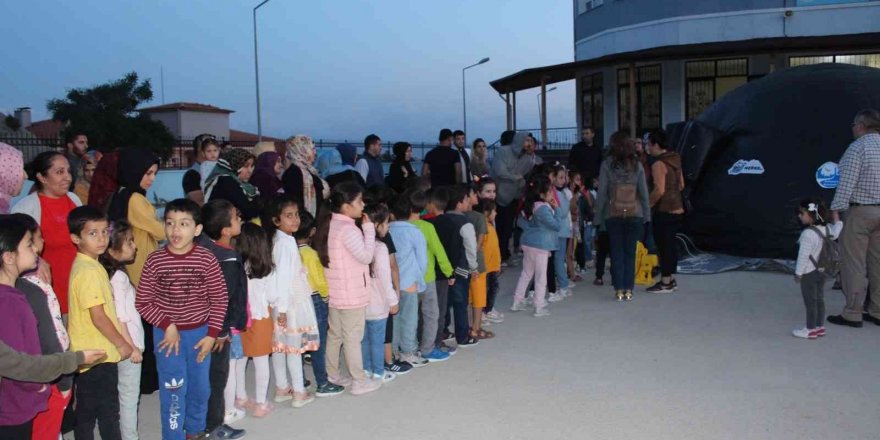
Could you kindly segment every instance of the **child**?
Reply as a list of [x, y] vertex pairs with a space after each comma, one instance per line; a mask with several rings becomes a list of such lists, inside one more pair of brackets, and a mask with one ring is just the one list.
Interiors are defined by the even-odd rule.
[[230, 201], [219, 199], [208, 201], [202, 208], [203, 232], [198, 239], [197, 244], [212, 253], [219, 263], [228, 295], [228, 304], [222, 330], [214, 346], [209, 373], [211, 390], [206, 421], [206, 429], [212, 437], [225, 438], [242, 438], [246, 432], [227, 426], [245, 417], [245, 411], [234, 406], [235, 376], [230, 352], [235, 352], [234, 359], [241, 359], [243, 355], [239, 333], [247, 327], [247, 275], [240, 256], [232, 246], [232, 240], [240, 234], [242, 221], [240, 212]]
[[[494, 271], [487, 269], [487, 299], [483, 321], [484, 326], [490, 323], [501, 323], [504, 319], [504, 315], [494, 307], [498, 292], [500, 288], [499, 278], [500, 272], [500, 264], [498, 270]], [[481, 201], [486, 200], [495, 201], [496, 195], [496, 184], [494, 180], [489, 177], [484, 177], [479, 180], [479, 198]], [[494, 227], [494, 219], [488, 222], [491, 230], [495, 231], [497, 240], [497, 231]], [[488, 252], [494, 252], [493, 248]], [[484, 256], [487, 251], [484, 249]], [[499, 243], [499, 253], [500, 251], [500, 241]]]
[[105, 213], [90, 205], [75, 208], [68, 216], [68, 225], [71, 239], [78, 250], [71, 272], [69, 295], [69, 332], [72, 352], [96, 346], [107, 351], [107, 358], [99, 364], [81, 368], [76, 382], [75, 435], [77, 439], [93, 439], [96, 420], [102, 439], [121, 439], [119, 418], [120, 408], [118, 385], [118, 362], [130, 359], [134, 349], [122, 335], [122, 327], [117, 318], [110, 280], [107, 272], [97, 259], [108, 248], [109, 227]]
[[[437, 275], [435, 286], [437, 293], [438, 312], [436, 329], [432, 344], [439, 352], [446, 354], [448, 358], [456, 353], [457, 347], [445, 343], [447, 331], [446, 317], [449, 309], [448, 297], [450, 288], [454, 283], [455, 268], [450, 260], [451, 270], [447, 271], [441, 268], [439, 256], [437, 266], [441, 269]], [[422, 216], [423, 221], [427, 222], [438, 232], [435, 223], [445, 209], [449, 199], [448, 187], [432, 187], [427, 193], [426, 214]], [[440, 246], [443, 250], [448, 262], [450, 259], [445, 247], [445, 243], [441, 239]]]
[[327, 375], [326, 362], [326, 344], [328, 328], [328, 286], [318, 254], [309, 244], [316, 232], [315, 218], [306, 210], [299, 211], [300, 219], [300, 226], [294, 235], [296, 239], [303, 262], [308, 275], [308, 279], [312, 294], [312, 300], [317, 321], [320, 343], [317, 351], [312, 354], [311, 361], [313, 371], [317, 385], [316, 392], [316, 397], [328, 397], [340, 394], [344, 391], [344, 387], [329, 382]]
[[[252, 416], [258, 418], [266, 417], [274, 408], [272, 404], [267, 402], [267, 396], [270, 377], [269, 356], [272, 352], [272, 344], [274, 325], [270, 313], [267, 295], [269, 288], [270, 274], [273, 268], [271, 245], [264, 230], [252, 223], [246, 223], [241, 225], [241, 232], [235, 241], [236, 250], [240, 253], [248, 278], [248, 309], [250, 313], [250, 324], [246, 332], [240, 335], [244, 358], [233, 360], [230, 369], [235, 372], [235, 379], [229, 381], [235, 384], [235, 406], [239, 408], [252, 409]], [[255, 401], [248, 400], [245, 384], [245, 376], [248, 357], [252, 357], [255, 369]], [[231, 396], [227, 396], [227, 403]]]
[[[426, 287], [424, 291], [419, 294], [419, 303], [421, 314], [422, 328], [420, 344], [420, 353], [422, 357], [430, 362], [439, 362], [447, 360], [450, 354], [435, 346], [435, 340], [437, 333], [437, 325], [439, 316], [437, 278], [436, 273], [438, 269], [444, 277], [448, 278], [453, 274], [453, 269], [433, 225], [427, 221], [420, 219], [418, 214], [426, 209], [427, 197], [425, 193], [419, 190], [411, 190], [401, 196], [407, 198], [410, 204], [411, 214], [408, 220], [418, 228], [426, 240], [427, 258], [427, 265], [424, 279]], [[444, 279], [443, 283], [448, 287]]]
[[824, 321], [825, 317], [824, 288], [827, 276], [817, 267], [825, 237], [829, 235], [831, 239], [837, 239], [843, 227], [843, 221], [832, 224], [826, 222], [830, 217], [825, 207], [821, 201], [813, 199], [805, 199], [798, 206], [798, 218], [801, 224], [805, 227], [799, 238], [799, 249], [795, 272], [795, 280], [801, 284], [801, 289], [806, 309], [806, 327], [793, 330], [793, 336], [808, 339], [814, 339], [825, 335]]
[[[414, 213], [408, 196], [399, 197], [393, 208], [395, 221], [391, 223], [389, 230], [396, 247], [399, 273], [400, 310], [394, 317], [393, 346], [399, 353], [399, 359], [415, 368], [426, 366], [429, 362], [419, 354], [417, 337], [419, 294], [425, 291], [426, 287], [424, 279], [428, 264], [426, 240], [419, 229], [408, 221], [418, 218], [420, 210]], [[374, 260], [373, 267], [377, 267]]]
[[[317, 350], [320, 343], [317, 322], [311, 296], [312, 292], [307, 280], [307, 276], [300, 256], [296, 239], [292, 236], [300, 227], [299, 206], [290, 198], [278, 198], [270, 203], [265, 212], [262, 223], [268, 237], [272, 237], [272, 253], [275, 269], [270, 275], [269, 300], [276, 316], [277, 327], [275, 327], [273, 365], [275, 372], [276, 389], [275, 402], [281, 402], [292, 399], [293, 408], [300, 408], [314, 401], [314, 396], [305, 389], [302, 356], [304, 352]], [[292, 380], [288, 386], [288, 372]]]
[[119, 417], [121, 434], [124, 440], [137, 440], [138, 405], [140, 393], [142, 353], [145, 347], [144, 340], [144, 330], [140, 316], [135, 307], [136, 292], [125, 271], [125, 265], [133, 261], [137, 253], [130, 224], [123, 219], [112, 223], [107, 251], [99, 257], [99, 261], [104, 267], [110, 279], [117, 318], [119, 322], [122, 336], [133, 349], [130, 359], [119, 362], [118, 371], [119, 381], [118, 385], [120, 412]]
[[517, 223], [523, 230], [521, 241], [524, 256], [523, 263], [523, 268], [516, 287], [514, 301], [511, 311], [525, 311], [525, 293], [530, 281], [534, 276], [535, 292], [534, 298], [535, 310], [534, 317], [549, 316], [545, 302], [547, 267], [551, 251], [558, 245], [558, 232], [563, 222], [563, 216], [567, 216], [568, 212], [560, 208], [556, 200], [553, 188], [546, 179], [536, 179], [529, 183], [522, 214]]
[[550, 166], [550, 178], [555, 191], [555, 198], [559, 207], [564, 211], [565, 216], [561, 218], [562, 222], [558, 231], [558, 239], [556, 249], [553, 255], [554, 272], [557, 280], [557, 288], [554, 296], [552, 293], [548, 299], [552, 302], [561, 301], [564, 297], [571, 296], [571, 289], [573, 286], [568, 276], [568, 272], [566, 267], [568, 247], [568, 241], [571, 237], [572, 222], [570, 216], [570, 209], [571, 199], [568, 193], [566, 193], [567, 176], [567, 171], [564, 166], [557, 162]]
[[[397, 313], [399, 300], [392, 283], [389, 256], [387, 246], [379, 239], [375, 245], [373, 261], [371, 265], [372, 281], [370, 288], [370, 299], [365, 313], [366, 319], [362, 348], [363, 363], [366, 374], [372, 375], [374, 379], [389, 382], [395, 379], [398, 374], [385, 370], [385, 351], [384, 344], [386, 332], [385, 326], [390, 313]], [[389, 215], [387, 207], [382, 203], [369, 209], [370, 220], [376, 225], [377, 236], [382, 237], [388, 233], [389, 227]]]
[[[370, 277], [369, 266], [373, 258], [375, 246], [375, 226], [363, 211], [363, 191], [357, 183], [345, 182], [334, 186], [330, 198], [330, 217], [328, 222], [326, 211], [319, 222], [314, 244], [324, 266], [329, 288], [329, 329], [327, 343], [327, 361], [328, 377], [331, 382], [345, 386], [352, 382], [341, 377], [339, 363], [340, 349], [344, 348], [347, 366], [353, 381], [352, 394], [359, 395], [378, 390], [382, 382], [366, 376], [363, 367], [361, 345], [364, 335], [366, 306], [369, 302]], [[363, 222], [360, 229], [355, 222], [358, 218]]]
[[[578, 268], [584, 264], [583, 260], [582, 245], [583, 236], [582, 233], [582, 221], [579, 207], [582, 201], [583, 196], [581, 192], [582, 184], [581, 174], [576, 170], [569, 170], [567, 183], [567, 186], [564, 190], [570, 201], [570, 218], [571, 238], [568, 242], [568, 250], [566, 255], [566, 259], [569, 279], [574, 282], [582, 281]], [[580, 253], [576, 252], [581, 249]]]
[[470, 308], [468, 316], [471, 324], [470, 331], [470, 336], [477, 339], [489, 339], [494, 337], [494, 333], [482, 330], [482, 317], [483, 309], [486, 305], [487, 291], [487, 278], [484, 253], [485, 238], [488, 232], [486, 217], [482, 213], [472, 210], [479, 202], [478, 194], [479, 190], [478, 184], [461, 186], [467, 194], [468, 207], [465, 215], [475, 231], [477, 251], [476, 255], [477, 263], [477, 271], [471, 275], [469, 290], [469, 300]]
[[153, 341], [157, 359], [157, 367], [161, 386], [159, 391], [163, 439], [183, 440], [185, 435], [194, 436], [205, 435], [206, 417], [211, 389], [209, 377], [211, 350], [222, 329], [228, 305], [228, 293], [219, 264], [211, 252], [194, 243], [194, 238], [202, 232], [201, 210], [195, 202], [185, 199], [176, 199], [166, 205], [164, 214], [165, 232], [169, 238], [166, 246], [150, 254], [145, 263], [141, 280], [137, 287], [136, 308], [146, 322], [153, 325]]
[[[476, 210], [487, 218], [487, 234], [483, 246], [487, 276], [490, 292], [493, 288], [492, 284], [494, 283], [494, 289], [497, 294], [498, 287], [498, 278], [501, 268], [501, 261], [499, 240], [494, 225], [497, 212], [495, 202], [490, 199], [484, 199], [477, 205]], [[490, 318], [488, 313], [483, 315], [482, 325], [488, 325], [492, 322], [498, 323], [503, 321], [503, 317]], [[480, 331], [485, 333], [494, 334], [481, 328]]]

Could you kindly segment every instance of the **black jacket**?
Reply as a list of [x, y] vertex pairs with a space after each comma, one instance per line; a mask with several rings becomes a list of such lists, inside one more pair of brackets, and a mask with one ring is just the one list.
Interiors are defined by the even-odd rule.
[[589, 185], [590, 180], [599, 177], [600, 168], [602, 160], [602, 148], [594, 143], [592, 146], [589, 146], [583, 141], [574, 145], [571, 149], [568, 162], [570, 167], [581, 172], [583, 180], [585, 185]]
[[229, 329], [234, 328], [244, 332], [247, 322], [248, 278], [240, 255], [237, 251], [220, 246], [203, 233], [198, 237], [198, 245], [207, 249], [217, 258], [227, 286], [229, 302], [221, 336], [227, 336]]
[[249, 221], [259, 216], [260, 210], [258, 199], [250, 200], [241, 187], [233, 178], [226, 176], [219, 176], [213, 189], [210, 196], [210, 200], [219, 199], [226, 200], [232, 203], [240, 212], [244, 221]]

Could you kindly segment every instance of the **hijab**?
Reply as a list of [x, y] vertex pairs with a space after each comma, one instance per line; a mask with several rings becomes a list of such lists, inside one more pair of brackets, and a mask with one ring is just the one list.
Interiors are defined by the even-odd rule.
[[242, 190], [249, 200], [253, 200], [260, 194], [255, 186], [248, 182], [241, 181], [237, 172], [247, 164], [248, 160], [254, 159], [254, 156], [249, 152], [241, 148], [230, 148], [223, 152], [206, 181], [205, 188], [205, 201], [210, 200], [210, 193], [220, 177], [227, 176], [233, 179]]
[[146, 197], [146, 191], [140, 185], [144, 176], [153, 165], [159, 165], [159, 158], [150, 151], [142, 148], [128, 148], [120, 151], [117, 167], [117, 177], [119, 189], [112, 198], [108, 212], [108, 216], [111, 221], [115, 221], [128, 218], [129, 201], [135, 192]]
[[337, 174], [350, 170], [354, 171], [355, 170], [352, 166], [343, 164], [343, 159], [338, 149], [327, 149], [318, 156], [316, 163], [321, 178], [326, 179], [331, 176]]
[[355, 146], [350, 144], [340, 144], [336, 147], [341, 157], [342, 163], [349, 166], [354, 166], [357, 154], [357, 150]]
[[23, 170], [24, 166], [22, 153], [17, 149], [5, 143], [0, 143], [0, 214], [8, 214], [11, 200], [19, 194], [13, 194], [13, 192], [19, 192], [21, 187]]
[[260, 154], [257, 158], [255, 169], [251, 179], [251, 183], [258, 188], [260, 194], [268, 200], [275, 197], [279, 192], [283, 192], [281, 179], [276, 175], [274, 168], [276, 163], [282, 158], [277, 152], [271, 151], [267, 151]]
[[321, 180], [323, 191], [322, 198], [325, 199], [329, 197], [329, 186], [319, 175], [318, 171], [308, 159], [311, 151], [315, 149], [314, 143], [309, 136], [301, 135], [296, 135], [287, 139], [286, 146], [286, 160], [290, 166], [297, 166], [301, 171], [303, 182], [303, 196], [304, 208], [313, 215], [317, 215], [317, 197], [314, 180], [316, 178]]
[[88, 204], [102, 210], [106, 210], [108, 204], [118, 187], [118, 162], [120, 153], [116, 151], [104, 153], [96, 167], [89, 190]]

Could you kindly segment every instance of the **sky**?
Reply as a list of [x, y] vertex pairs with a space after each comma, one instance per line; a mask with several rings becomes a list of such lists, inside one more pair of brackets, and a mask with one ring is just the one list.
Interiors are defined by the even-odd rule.
[[[373, 132], [388, 140], [435, 141], [440, 128], [460, 129], [462, 125], [462, 68], [488, 56], [492, 61], [467, 70], [467, 107], [469, 139], [482, 137], [493, 143], [505, 128], [505, 106], [488, 82], [527, 68], [573, 61], [572, 0], [446, 0], [442, 1], [362, 0], [318, 1], [271, 0], [257, 11], [263, 134], [280, 137], [303, 133], [322, 139], [360, 139]], [[5, 0], [0, 59], [0, 111], [9, 114], [17, 107], [32, 106], [34, 121], [49, 118], [45, 103], [76, 87], [87, 87], [120, 78], [131, 70], [152, 81], [155, 99], [147, 105], [162, 104], [160, 73], [164, 69], [164, 102], [199, 102], [233, 110], [230, 128], [257, 132], [252, 9], [259, 1], [207, 0], [136, 0], [19, 1]], [[574, 127], [576, 101], [573, 80], [548, 93], [548, 127]], [[537, 88], [518, 93], [518, 128], [539, 128]]]

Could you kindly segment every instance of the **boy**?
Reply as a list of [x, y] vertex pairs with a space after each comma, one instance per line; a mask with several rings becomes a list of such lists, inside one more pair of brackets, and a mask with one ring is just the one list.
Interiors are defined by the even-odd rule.
[[486, 216], [482, 213], [472, 209], [479, 204], [478, 191], [476, 184], [463, 184], [462, 189], [467, 195], [467, 208], [465, 215], [468, 221], [474, 228], [476, 240], [476, 250], [477, 272], [472, 274], [469, 287], [469, 300], [471, 307], [471, 312], [469, 316], [471, 324], [471, 335], [479, 339], [485, 339], [493, 337], [493, 333], [484, 331], [481, 326], [483, 309], [486, 305], [487, 295], [487, 274], [483, 249], [488, 231]]
[[242, 221], [240, 211], [228, 200], [217, 199], [204, 204], [201, 213], [204, 225], [203, 229], [204, 233], [198, 237], [198, 244], [212, 253], [219, 263], [228, 293], [228, 305], [222, 331], [215, 342], [210, 367], [209, 379], [211, 390], [206, 421], [206, 429], [211, 438], [230, 439], [239, 439], [247, 435], [245, 431], [227, 426], [245, 417], [245, 412], [235, 408], [228, 412], [224, 393], [229, 375], [229, 343], [231, 339], [231, 329], [244, 330], [247, 322], [247, 275], [239, 254], [232, 246], [232, 239], [240, 235]]
[[134, 349], [124, 340], [116, 315], [111, 286], [107, 272], [97, 260], [107, 249], [109, 241], [109, 228], [105, 213], [91, 206], [82, 206], [71, 211], [67, 220], [71, 238], [78, 251], [71, 270], [69, 296], [69, 325], [70, 351], [77, 351], [90, 348], [106, 350], [107, 357], [98, 364], [81, 368], [76, 385], [75, 436], [77, 440], [94, 438], [94, 428], [97, 421], [101, 439], [121, 439], [119, 420], [118, 370], [117, 363], [130, 357]]
[[320, 344], [318, 350], [311, 355], [311, 362], [317, 386], [315, 395], [319, 397], [328, 397], [340, 394], [344, 391], [344, 387], [329, 382], [326, 369], [326, 343], [328, 328], [328, 298], [329, 290], [318, 254], [309, 244], [317, 229], [315, 225], [315, 219], [308, 211], [300, 210], [300, 226], [295, 234], [303, 264], [306, 269], [309, 284], [312, 289], [312, 299], [318, 325]]
[[168, 245], [150, 254], [146, 261], [137, 290], [136, 307], [143, 319], [154, 326], [153, 333], [160, 384], [162, 439], [181, 440], [185, 438], [205, 438], [206, 415], [211, 391], [209, 376], [211, 350], [223, 327], [228, 301], [227, 288], [217, 260], [211, 252], [195, 244], [193, 239], [202, 232], [200, 208], [194, 201], [177, 198], [166, 205], [164, 216]]
[[426, 290], [424, 278], [427, 268], [427, 243], [420, 230], [408, 220], [418, 219], [420, 210], [413, 213], [408, 194], [404, 194], [393, 204], [392, 211], [395, 221], [390, 224], [389, 233], [392, 237], [396, 247], [399, 266], [399, 311], [394, 317], [393, 336], [392, 345], [398, 349], [400, 360], [409, 364], [415, 368], [426, 366], [429, 362], [417, 353], [418, 346], [416, 334], [418, 323], [418, 295]]

